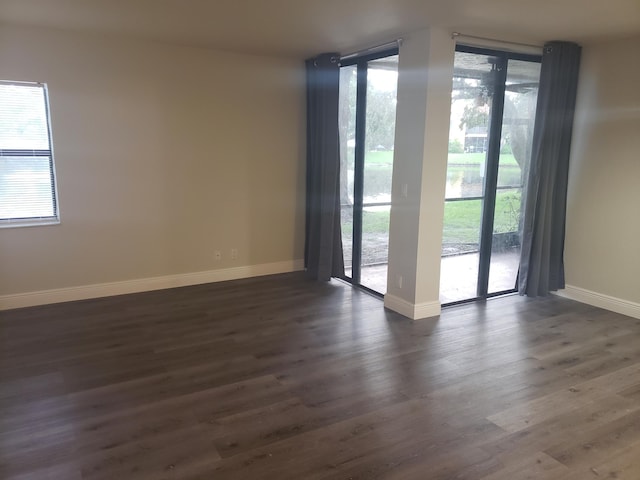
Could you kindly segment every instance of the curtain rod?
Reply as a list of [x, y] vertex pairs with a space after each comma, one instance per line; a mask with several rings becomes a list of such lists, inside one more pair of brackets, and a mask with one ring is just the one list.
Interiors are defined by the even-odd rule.
[[455, 40], [456, 38], [460, 37], [472, 39], [481, 40], [499, 43], [504, 44], [520, 46], [525, 47], [538, 49], [542, 49], [543, 47], [542, 45], [538, 45], [523, 43], [519, 42], [505, 41], [498, 39], [490, 38], [486, 37], [463, 34], [458, 32], [453, 32], [450, 37]]
[[399, 38], [392, 41], [370, 47], [354, 52], [349, 53], [344, 55], [340, 57], [340, 60], [344, 60], [358, 56], [379, 51], [393, 46], [400, 47], [403, 41], [403, 38]]

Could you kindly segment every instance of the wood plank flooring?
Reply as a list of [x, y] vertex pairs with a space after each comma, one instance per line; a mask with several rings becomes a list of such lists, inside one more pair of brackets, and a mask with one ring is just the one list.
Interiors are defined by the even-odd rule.
[[458, 479], [483, 480], [554, 479], [640, 479], [640, 321], [556, 297], [530, 299], [513, 296], [447, 309], [437, 318], [412, 322], [383, 308], [380, 300], [335, 281], [322, 285], [305, 280], [299, 273], [0, 312], [0, 478], [5, 480], [198, 479]]

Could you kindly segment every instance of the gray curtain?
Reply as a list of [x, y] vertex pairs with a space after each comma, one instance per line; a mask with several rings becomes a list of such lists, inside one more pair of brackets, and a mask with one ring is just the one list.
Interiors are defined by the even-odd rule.
[[340, 222], [340, 165], [338, 115], [339, 93], [339, 54], [327, 53], [306, 61], [307, 85], [307, 156], [305, 264], [309, 276], [315, 279], [328, 281], [331, 277], [344, 276], [344, 266]]
[[541, 296], [565, 287], [563, 252], [565, 236], [566, 202], [571, 137], [576, 99], [581, 47], [575, 44], [566, 42], [550, 42], [544, 47], [530, 167], [524, 198], [522, 246], [518, 288], [521, 295]]

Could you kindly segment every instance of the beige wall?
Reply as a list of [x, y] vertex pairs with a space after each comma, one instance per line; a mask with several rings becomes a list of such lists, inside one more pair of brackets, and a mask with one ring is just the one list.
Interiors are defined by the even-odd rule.
[[566, 266], [566, 280], [568, 285], [640, 304], [640, 54], [640, 36], [611, 43], [584, 46], [570, 168], [565, 254]]
[[[0, 79], [46, 81], [49, 91], [61, 218], [60, 226], [0, 229], [0, 295], [49, 289], [296, 260], [303, 257], [304, 199], [304, 73], [302, 64], [291, 60], [221, 53], [215, 51], [48, 30], [0, 27]], [[238, 248], [239, 260], [230, 260], [230, 249]], [[214, 250], [223, 251], [223, 261], [214, 261]]]

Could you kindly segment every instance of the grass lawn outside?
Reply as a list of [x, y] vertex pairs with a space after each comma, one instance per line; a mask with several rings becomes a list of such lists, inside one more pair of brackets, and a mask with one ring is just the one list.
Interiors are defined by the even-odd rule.
[[[443, 244], [478, 244], [481, 219], [481, 211], [482, 205], [481, 200], [464, 200], [466, 201], [446, 202], [445, 207], [443, 235]], [[520, 192], [516, 190], [505, 190], [497, 192], [494, 222], [494, 233], [518, 232], [520, 212]]]
[[[481, 220], [482, 200], [445, 201], [443, 237], [443, 247], [449, 248], [464, 245], [471, 246], [479, 244], [479, 233]], [[450, 153], [448, 157], [447, 188], [457, 185], [452, 191], [454, 197], [474, 195], [481, 196], [483, 179], [480, 174], [480, 167], [485, 158], [485, 153], [470, 153], [454, 154]], [[365, 197], [374, 197], [381, 194], [390, 194], [393, 158], [393, 151], [372, 151], [365, 154]], [[508, 189], [497, 191], [494, 227], [494, 233], [503, 233], [514, 232], [518, 230], [520, 212], [520, 189]], [[363, 236], [371, 239], [388, 237], [390, 211], [377, 209], [365, 210], [363, 218]], [[519, 167], [512, 154], [500, 154], [499, 186], [519, 185], [521, 181]], [[342, 227], [345, 237], [345, 241], [350, 242], [352, 223], [349, 209], [344, 209]]]
[[[450, 186], [457, 185], [457, 189], [464, 189], [451, 196], [479, 196], [482, 190], [483, 178], [481, 171], [481, 166], [485, 156], [485, 153], [468, 153], [464, 154], [449, 154], [447, 173], [447, 195], [450, 195], [449, 190]], [[379, 195], [391, 195], [391, 186], [393, 155], [393, 151], [372, 151], [366, 153], [364, 176], [364, 197], [375, 197]], [[500, 158], [500, 167], [498, 173], [498, 186], [516, 186], [521, 184], [521, 170], [512, 154], [502, 154]]]
[[[479, 165], [485, 160], [485, 153], [448, 153], [448, 165]], [[385, 165], [392, 166], [393, 162], [393, 151], [370, 151], [365, 154], [365, 163], [367, 166], [372, 165]], [[512, 154], [500, 154], [500, 166], [519, 166], [515, 158]]]
[[387, 165], [391, 167], [393, 163], [393, 151], [371, 151], [365, 153], [365, 163], [367, 166], [374, 165], [381, 165], [379, 166]]
[[[448, 165], [479, 165], [485, 160], [485, 153], [448, 153]], [[500, 166], [519, 166], [513, 154], [500, 154], [499, 162]]]
[[[465, 201], [446, 202], [445, 207], [443, 237], [443, 243], [477, 243], [479, 239], [479, 231], [481, 219], [481, 200], [463, 200]], [[520, 206], [520, 192], [515, 190], [506, 190], [498, 192], [496, 200], [496, 205], [494, 225], [494, 233], [514, 232], [518, 230]], [[390, 213], [389, 209], [382, 211], [363, 211], [363, 233], [388, 233]], [[344, 221], [343, 230], [351, 230], [351, 221]]]

